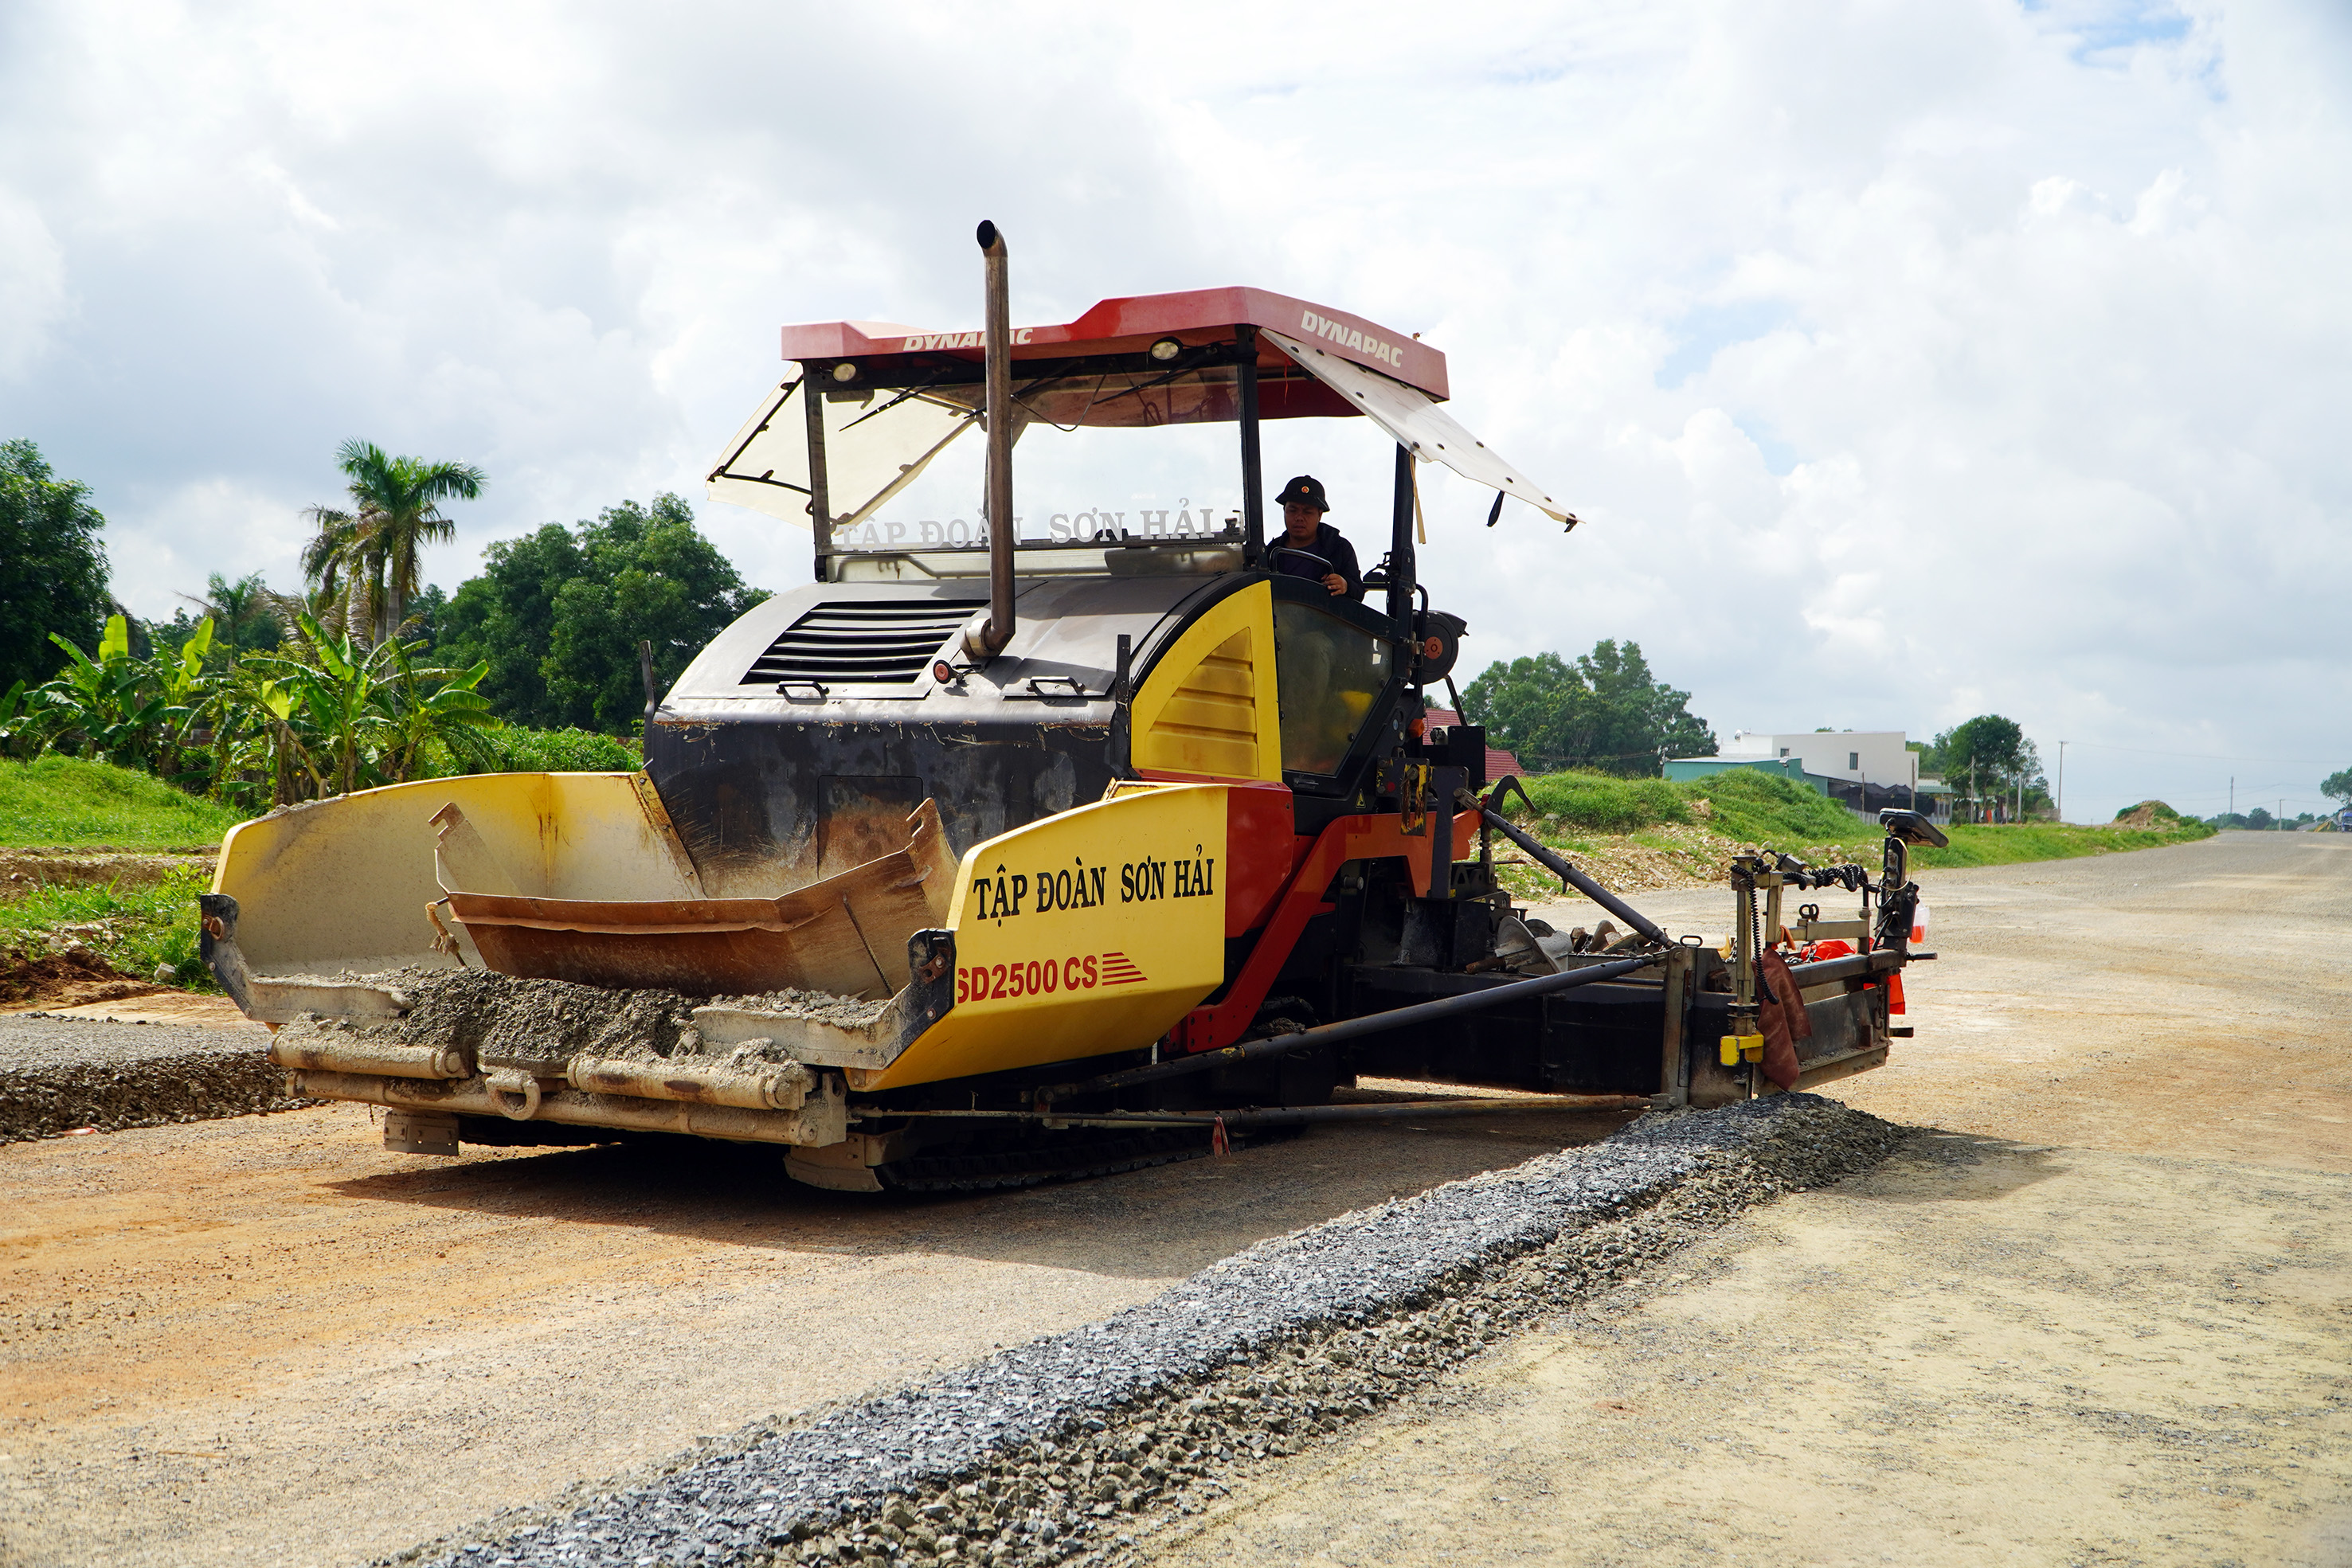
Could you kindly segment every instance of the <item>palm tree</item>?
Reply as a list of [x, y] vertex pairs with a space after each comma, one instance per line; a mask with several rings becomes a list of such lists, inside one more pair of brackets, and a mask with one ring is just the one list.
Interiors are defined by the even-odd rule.
[[372, 623], [376, 643], [394, 639], [405, 617], [405, 603], [418, 587], [417, 557], [422, 544], [454, 539], [455, 524], [439, 511], [438, 503], [450, 498], [477, 498], [487, 478], [477, 466], [387, 455], [372, 442], [347, 441], [336, 455], [355, 508], [348, 512], [322, 506], [308, 508], [304, 515], [319, 530], [303, 552], [302, 567], [320, 600], [344, 599], [348, 622]]
[[216, 641], [227, 650], [273, 647], [278, 639], [273, 634], [266, 643], [260, 639], [264, 630], [274, 630], [277, 622], [272, 608], [275, 598], [268, 590], [263, 572], [256, 571], [233, 581], [217, 572], [209, 575], [205, 595], [177, 594], [214, 620], [218, 632]]

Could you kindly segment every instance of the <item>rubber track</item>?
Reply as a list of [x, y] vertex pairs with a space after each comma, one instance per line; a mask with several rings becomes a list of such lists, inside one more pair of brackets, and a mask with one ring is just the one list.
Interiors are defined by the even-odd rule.
[[908, 1191], [975, 1191], [1028, 1186], [1051, 1181], [1108, 1175], [1202, 1156], [1211, 1152], [1207, 1129], [1153, 1129], [1135, 1132], [1106, 1131], [1091, 1135], [1057, 1140], [1054, 1145], [968, 1154], [913, 1157], [874, 1167], [874, 1173], [887, 1189]]

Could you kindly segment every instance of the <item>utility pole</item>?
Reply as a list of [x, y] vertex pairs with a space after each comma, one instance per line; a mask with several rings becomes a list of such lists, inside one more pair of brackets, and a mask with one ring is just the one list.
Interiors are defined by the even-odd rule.
[[2060, 743], [2060, 762], [2056, 791], [2053, 802], [2053, 813], [2057, 821], [2063, 825], [2063, 793], [2065, 748], [2068, 743], [2063, 739]]
[[2231, 776], [2229, 789], [2229, 814], [2234, 816], [2234, 776]]

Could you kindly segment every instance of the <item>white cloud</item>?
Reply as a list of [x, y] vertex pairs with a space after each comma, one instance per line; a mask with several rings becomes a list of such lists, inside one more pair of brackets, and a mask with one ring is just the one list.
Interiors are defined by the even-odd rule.
[[[2069, 808], [2084, 816], [2157, 792], [2210, 810], [2240, 757], [2352, 757], [2342, 704], [2318, 700], [2346, 590], [2352, 354], [2352, 128], [2340, 90], [2352, 53], [2340, 11], [2284, 5], [1995, 4], [1473, 5], [1449, 11], [1204, 6], [1173, 17], [1037, 4], [971, 8], [62, 5], [16, 6], [0, 56], [0, 132], [32, 153], [0, 170], [0, 434], [33, 436], [108, 509], [120, 591], [152, 613], [210, 570], [290, 572], [301, 504], [332, 498], [331, 450], [349, 435], [484, 465], [493, 484], [432, 567], [453, 583], [484, 541], [666, 486], [686, 492], [766, 382], [783, 320], [880, 317], [950, 327], [978, 319], [971, 224], [991, 215], [1013, 237], [1019, 314], [1064, 320], [1104, 296], [1248, 281], [1355, 309], [1448, 350], [1461, 416], [1589, 519], [1566, 538], [1518, 507], [1489, 534], [1483, 495], [1433, 475], [1430, 579], [1474, 618], [1474, 659], [1632, 636], [1721, 730], [1826, 725], [1932, 730], [1990, 706], [2069, 748]], [[1364, 429], [1282, 429], [1268, 463], [1326, 473], [1360, 537], [1382, 523], [1385, 456]], [[703, 522], [756, 580], [802, 579], [805, 538], [751, 514], [703, 506]]]
[[68, 298], [63, 254], [34, 205], [0, 189], [0, 378], [22, 373], [46, 348], [51, 324], [66, 313]]

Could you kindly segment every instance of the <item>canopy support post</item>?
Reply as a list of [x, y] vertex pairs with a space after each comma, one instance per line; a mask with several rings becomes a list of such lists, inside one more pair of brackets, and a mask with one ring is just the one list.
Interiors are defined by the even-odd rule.
[[828, 580], [832, 522], [829, 510], [822, 391], [817, 387], [815, 376], [804, 366], [801, 381], [807, 443], [810, 481], [809, 510], [814, 543], [814, 580], [822, 582]]
[[1256, 328], [1246, 324], [1236, 329], [1236, 342], [1240, 354], [1237, 369], [1245, 566], [1255, 569], [1265, 565], [1265, 546]]
[[1401, 443], [1396, 448], [1391, 537], [1388, 564], [1387, 612], [1405, 635], [1412, 636], [1417, 565], [1413, 532], [1415, 497], [1412, 452]]

